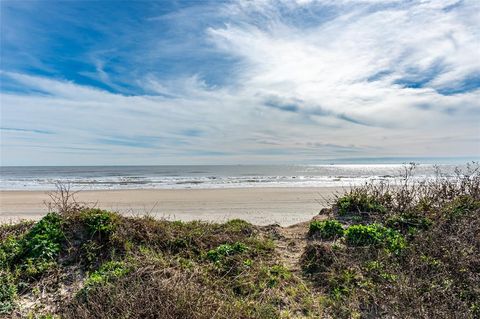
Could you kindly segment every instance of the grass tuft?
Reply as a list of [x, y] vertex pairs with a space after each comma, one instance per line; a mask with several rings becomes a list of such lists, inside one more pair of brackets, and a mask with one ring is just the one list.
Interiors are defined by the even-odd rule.
[[223, 258], [247, 251], [248, 247], [244, 244], [240, 242], [237, 242], [231, 245], [229, 244], [224, 244], [212, 250], [208, 251], [207, 255], [208, 259], [209, 259], [214, 262], [218, 262], [222, 260]]
[[352, 189], [349, 193], [339, 198], [336, 203], [340, 215], [346, 215], [349, 213], [378, 213], [382, 214], [387, 211], [386, 207], [374, 196], [370, 195], [367, 193], [360, 191], [355, 190], [357, 189]]

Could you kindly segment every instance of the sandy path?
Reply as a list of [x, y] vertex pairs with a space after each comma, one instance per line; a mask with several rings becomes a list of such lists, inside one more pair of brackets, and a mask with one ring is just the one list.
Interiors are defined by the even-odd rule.
[[[297, 275], [301, 277], [301, 264], [300, 266], [301, 257], [307, 244], [307, 234], [311, 220], [284, 227], [279, 227], [276, 229], [277, 233], [277, 237], [275, 241], [277, 254], [284, 265]], [[329, 210], [322, 210], [319, 214], [313, 217], [313, 220], [324, 220], [328, 218]]]
[[[234, 218], [240, 218], [258, 225], [265, 225], [275, 223], [286, 226], [309, 220], [319, 212], [321, 208], [326, 206], [325, 200], [331, 198], [336, 191], [341, 193], [342, 189], [325, 187], [309, 188], [300, 188], [249, 188], [227, 189], [192, 189], [170, 190], [126, 190], [104, 191], [83, 191], [78, 194], [78, 200], [91, 203], [97, 203], [97, 207], [120, 212], [127, 215], [150, 214], [159, 217], [188, 221], [192, 220], [223, 221]], [[0, 191], [0, 222], [22, 219], [38, 219], [48, 211], [43, 203], [48, 197], [45, 192], [35, 191]]]

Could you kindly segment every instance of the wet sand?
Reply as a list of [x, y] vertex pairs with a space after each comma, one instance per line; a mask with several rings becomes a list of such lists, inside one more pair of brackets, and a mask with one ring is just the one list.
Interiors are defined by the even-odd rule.
[[[197, 220], [220, 222], [235, 218], [243, 219], [258, 225], [263, 225], [277, 223], [283, 226], [287, 226], [309, 220], [319, 212], [335, 194], [343, 192], [343, 188], [325, 187], [311, 187], [305, 188], [297, 187], [295, 188], [247, 188], [225, 189], [183, 189], [167, 190], [163, 189], [135, 190], [112, 190], [82, 191], [77, 194], [77, 200], [101, 208], [119, 212], [126, 215], [140, 215], [149, 214], [157, 218], [186, 221]], [[48, 193], [41, 191], [0, 191], [0, 222], [17, 221], [21, 219], [37, 219], [42, 217], [48, 210], [44, 202], [49, 201]]]

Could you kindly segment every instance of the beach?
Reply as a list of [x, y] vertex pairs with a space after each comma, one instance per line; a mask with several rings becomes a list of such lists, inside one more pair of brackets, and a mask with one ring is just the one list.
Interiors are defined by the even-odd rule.
[[[257, 225], [277, 224], [287, 226], [309, 220], [323, 208], [329, 206], [328, 201], [346, 189], [362, 185], [367, 182], [380, 182], [395, 183], [402, 169], [402, 164], [359, 164], [355, 165], [222, 165], [156, 166], [98, 166], [0, 167], [0, 222], [13, 222], [23, 219], [38, 219], [47, 213], [48, 192], [53, 192], [60, 184], [78, 192], [76, 199], [90, 207], [95, 207], [128, 215], [151, 215], [157, 218], [186, 221], [197, 220], [221, 222], [231, 219], [242, 219]], [[418, 177], [434, 176], [435, 166], [427, 164], [417, 168]], [[448, 173], [453, 172], [455, 165], [442, 165], [443, 170]]]
[[[265, 225], [277, 223], [283, 226], [287, 226], [306, 221], [316, 215], [324, 207], [328, 207], [327, 202], [333, 198], [335, 194], [341, 193], [345, 189], [338, 187], [264, 187], [258, 188], [200, 189], [179, 189], [107, 190], [83, 191], [79, 192], [76, 197], [78, 202], [84, 202], [88, 205], [119, 212], [125, 215], [149, 215], [159, 218], [187, 221], [196, 220], [219, 222], [237, 218], [245, 220], [257, 225]], [[48, 212], [45, 202], [49, 201], [48, 191], [0, 191], [0, 222], [13, 222], [23, 219], [39, 219]]]

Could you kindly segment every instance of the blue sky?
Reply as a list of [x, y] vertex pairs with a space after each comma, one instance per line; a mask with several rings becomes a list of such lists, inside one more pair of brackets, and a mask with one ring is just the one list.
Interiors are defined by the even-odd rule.
[[480, 157], [480, 5], [479, 1], [308, 0], [200, 1], [17, 1], [3, 0], [1, 4], [1, 79], [1, 165], [204, 164], [270, 163], [315, 163], [325, 159], [391, 157]]

